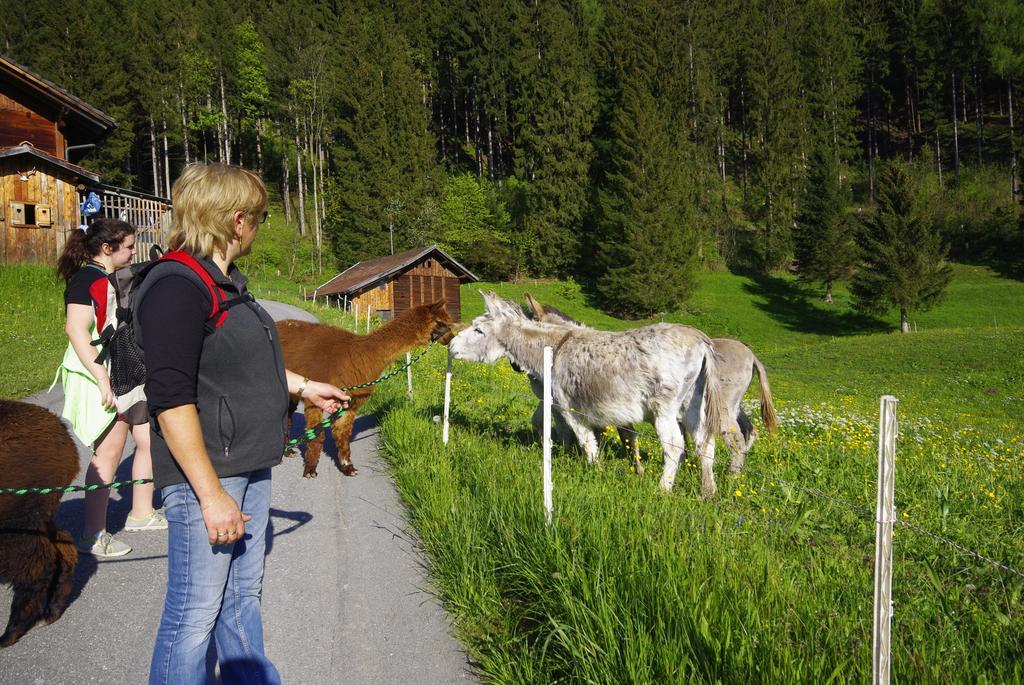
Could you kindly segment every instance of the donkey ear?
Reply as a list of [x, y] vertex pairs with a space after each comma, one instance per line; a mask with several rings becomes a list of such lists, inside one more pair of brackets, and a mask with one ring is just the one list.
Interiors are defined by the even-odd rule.
[[478, 290], [483, 298], [486, 312], [493, 315], [495, 313], [495, 309], [493, 299], [493, 293], [482, 291], [484, 290]]
[[535, 317], [539, 319], [545, 316], [546, 312], [544, 306], [540, 303], [528, 292], [524, 292], [524, 296]]

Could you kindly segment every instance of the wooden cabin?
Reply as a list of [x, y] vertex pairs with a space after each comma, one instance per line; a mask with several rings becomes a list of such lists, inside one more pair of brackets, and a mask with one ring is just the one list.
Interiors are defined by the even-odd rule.
[[347, 309], [366, 314], [368, 306], [374, 315], [386, 320], [412, 307], [445, 299], [448, 312], [455, 321], [461, 321], [460, 284], [474, 282], [480, 280], [440, 248], [435, 245], [357, 263], [315, 289], [312, 298], [324, 297], [343, 303]]
[[55, 262], [69, 233], [85, 221], [79, 209], [85, 195], [92, 190], [100, 196], [103, 204], [101, 215], [124, 218], [141, 230], [137, 239], [144, 245], [137, 253], [137, 259], [148, 259], [146, 245], [159, 241], [160, 230], [168, 224], [170, 204], [166, 199], [103, 185], [98, 174], [74, 163], [116, 129], [116, 122], [103, 112], [15, 62], [0, 55], [0, 256], [3, 264], [19, 262]]
[[0, 249], [3, 264], [26, 262], [55, 263], [69, 231], [76, 229], [80, 222], [78, 187], [99, 182], [97, 175], [37, 149], [31, 145], [25, 144], [0, 149]]

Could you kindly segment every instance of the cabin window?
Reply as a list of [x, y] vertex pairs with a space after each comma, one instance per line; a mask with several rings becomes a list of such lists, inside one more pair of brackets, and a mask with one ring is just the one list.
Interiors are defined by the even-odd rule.
[[50, 212], [50, 207], [47, 205], [39, 205], [28, 203], [11, 203], [10, 208], [11, 224], [14, 226], [38, 226], [47, 227], [51, 225]]

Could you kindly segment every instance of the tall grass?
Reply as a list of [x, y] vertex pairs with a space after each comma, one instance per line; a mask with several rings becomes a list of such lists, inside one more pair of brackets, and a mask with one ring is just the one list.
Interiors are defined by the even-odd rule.
[[[706, 281], [700, 297], [709, 305], [667, 319], [721, 321], [733, 335], [744, 333], [767, 365], [784, 424], [776, 436], [760, 436], [741, 475], [726, 477], [720, 453], [718, 498], [701, 503], [697, 464], [686, 462], [672, 495], [657, 491], [660, 451], [649, 426], [642, 427], [649, 475], [638, 479], [606, 435], [600, 467], [588, 467], [577, 453], [556, 451], [554, 462], [555, 521], [546, 527], [541, 502], [540, 450], [530, 433], [529, 418], [536, 404], [524, 379], [502, 362], [491, 367], [456, 363], [451, 441], [445, 449], [433, 417], [440, 414], [443, 354], [436, 350], [416, 369], [417, 401], [408, 404], [399, 386], [384, 386], [376, 393], [385, 450], [456, 626], [487, 679], [494, 682], [862, 682], [870, 679], [878, 395], [891, 392], [901, 398], [896, 493], [899, 519], [895, 547], [893, 650], [894, 682], [1020, 682], [1024, 677], [1024, 580], [908, 527], [929, 531], [1017, 569], [1024, 569], [1024, 437], [1018, 412], [1024, 397], [1024, 364], [1018, 351], [1024, 310], [1003, 305], [1020, 301], [1024, 286], [982, 270], [958, 268], [959, 281], [946, 304], [923, 318], [916, 336], [888, 333], [890, 323], [860, 319], [843, 304], [791, 303], [794, 313], [760, 307], [748, 289], [754, 279], [723, 274]], [[573, 284], [540, 283], [497, 288], [509, 297], [526, 290], [585, 321], [607, 328], [631, 326], [596, 316]], [[472, 316], [480, 298], [464, 293], [464, 317]], [[801, 287], [781, 278], [772, 288], [786, 292]], [[983, 324], [997, 310], [1001, 321]]]
[[0, 376], [0, 398], [19, 398], [44, 388], [52, 381], [67, 344], [64, 328], [63, 282], [58, 280], [52, 267], [14, 264], [0, 268], [0, 353], [3, 359]]

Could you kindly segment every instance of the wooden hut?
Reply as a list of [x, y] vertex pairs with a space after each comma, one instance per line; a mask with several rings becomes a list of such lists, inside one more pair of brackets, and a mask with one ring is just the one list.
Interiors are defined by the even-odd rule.
[[[0, 256], [3, 264], [19, 262], [54, 262], [62, 249], [68, 232], [76, 229], [84, 220], [79, 209], [85, 192], [95, 191], [103, 201], [102, 215], [124, 218], [141, 229], [139, 240], [144, 244], [158, 242], [159, 229], [167, 223], [170, 203], [165, 199], [103, 185], [98, 174], [73, 163], [116, 128], [116, 122], [103, 112], [13, 61], [0, 56]], [[147, 249], [138, 250], [137, 259], [147, 259]]]
[[4, 265], [21, 262], [55, 262], [64, 244], [67, 232], [79, 226], [80, 219], [77, 186], [85, 184], [97, 183], [99, 179], [97, 175], [26, 144], [0, 149], [0, 251]]
[[445, 299], [448, 312], [455, 321], [461, 320], [460, 284], [479, 281], [477, 277], [440, 248], [435, 245], [357, 263], [315, 289], [311, 297], [324, 297], [345, 303], [347, 308], [365, 313], [368, 306], [376, 316], [386, 320], [412, 307]]

